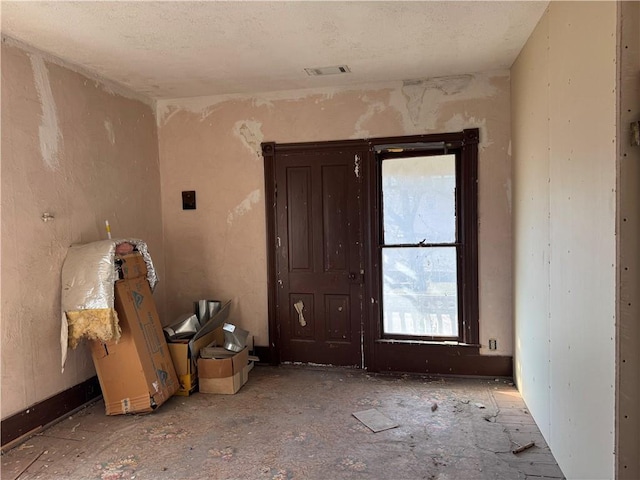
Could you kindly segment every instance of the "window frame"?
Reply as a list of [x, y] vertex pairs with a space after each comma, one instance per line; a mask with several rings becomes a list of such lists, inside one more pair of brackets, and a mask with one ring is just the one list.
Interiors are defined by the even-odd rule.
[[[387, 339], [410, 340], [444, 342], [460, 342], [463, 329], [461, 302], [462, 289], [460, 280], [461, 272], [461, 262], [463, 258], [462, 244], [459, 240], [459, 235], [463, 228], [459, 212], [462, 200], [460, 176], [460, 168], [461, 160], [459, 151], [449, 152], [445, 144], [442, 149], [417, 150], [405, 153], [383, 152], [375, 154], [378, 165], [379, 179], [379, 218], [380, 224], [379, 239], [378, 243], [380, 252], [380, 275], [384, 275], [382, 257], [384, 249], [393, 248], [432, 248], [455, 247], [456, 255], [457, 325], [458, 336], [428, 335], [417, 335], [393, 333], [385, 333], [384, 328], [384, 301], [382, 289], [384, 283], [380, 281], [380, 301], [382, 314], [381, 337]], [[384, 228], [384, 192], [382, 186], [382, 165], [384, 161], [403, 158], [429, 157], [444, 155], [453, 155], [455, 159], [455, 219], [456, 223], [455, 230], [455, 238], [453, 242], [423, 243], [386, 243]]]
[[[370, 201], [374, 206], [371, 222], [371, 286], [372, 311], [370, 316], [375, 335], [374, 342], [399, 342], [433, 344], [453, 344], [479, 347], [478, 258], [477, 185], [479, 129], [470, 129], [457, 133], [385, 138], [370, 140], [372, 161], [371, 176]], [[390, 334], [384, 333], [382, 307], [382, 252], [385, 247], [383, 233], [382, 161], [388, 159], [438, 155], [455, 153], [456, 165], [456, 232], [458, 315], [458, 337]], [[395, 148], [402, 148], [403, 152], [395, 152]]]

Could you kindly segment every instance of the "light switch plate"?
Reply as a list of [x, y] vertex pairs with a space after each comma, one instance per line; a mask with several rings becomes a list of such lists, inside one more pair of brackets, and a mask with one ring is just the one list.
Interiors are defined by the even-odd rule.
[[183, 210], [187, 210], [196, 209], [196, 191], [182, 191], [182, 206]]

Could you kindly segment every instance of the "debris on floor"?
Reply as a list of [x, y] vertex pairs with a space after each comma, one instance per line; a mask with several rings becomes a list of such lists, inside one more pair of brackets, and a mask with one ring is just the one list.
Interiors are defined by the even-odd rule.
[[[22, 474], [18, 480], [169, 480], [240, 479], [275, 480], [312, 479], [351, 480], [369, 478], [450, 480], [455, 479], [522, 479], [529, 478], [562, 479], [563, 475], [532, 417], [523, 412], [526, 407], [516, 389], [503, 384], [495, 391], [493, 379], [409, 377], [398, 383], [399, 375], [373, 373], [355, 369], [285, 365], [280, 367], [260, 366], [251, 371], [252, 379], [234, 396], [195, 394], [189, 397], [173, 397], [154, 415], [104, 416], [101, 401], [65, 418], [22, 444], [2, 455], [1, 479], [13, 480], [41, 451], [47, 451]], [[353, 411], [375, 409], [400, 426], [376, 433], [352, 415]], [[535, 447], [514, 455], [512, 450], [533, 440]], [[487, 422], [483, 416], [499, 412], [495, 422]], [[486, 404], [486, 410], [477, 409], [475, 402]], [[435, 413], [430, 410], [435, 402], [439, 405]]]
[[363, 472], [367, 470], [367, 466], [364, 462], [356, 460], [350, 457], [346, 457], [339, 462], [338, 467], [342, 469], [354, 471], [359, 472]]
[[535, 441], [534, 443], [533, 441], [526, 444], [516, 448], [512, 450], [513, 455], [514, 454], [517, 454], [522, 452], [526, 450], [535, 446]]
[[488, 414], [483, 416], [484, 420], [491, 423], [495, 423], [497, 418], [498, 413], [497, 415], [497, 413], [492, 415]]
[[105, 462], [96, 465], [97, 474], [101, 480], [115, 480], [135, 478], [136, 468], [139, 462], [136, 456], [130, 455], [122, 459]]
[[180, 439], [184, 438], [189, 434], [183, 429], [174, 427], [172, 422], [161, 427], [154, 427], [146, 430], [149, 440], [163, 440], [175, 438]]
[[235, 450], [232, 446], [228, 446], [221, 449], [213, 449], [209, 450], [209, 455], [215, 458], [220, 458], [220, 459], [228, 461], [232, 459], [234, 455]]
[[351, 414], [375, 433], [386, 430], [398, 427], [399, 425], [375, 409], [371, 409], [363, 411], [357, 412]]

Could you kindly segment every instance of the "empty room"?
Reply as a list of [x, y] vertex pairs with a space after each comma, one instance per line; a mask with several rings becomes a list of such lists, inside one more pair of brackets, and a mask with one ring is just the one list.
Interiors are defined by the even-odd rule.
[[640, 2], [449, 1], [1, 1], [1, 391], [2, 478], [15, 479], [486, 479], [640, 479], [640, 214]]

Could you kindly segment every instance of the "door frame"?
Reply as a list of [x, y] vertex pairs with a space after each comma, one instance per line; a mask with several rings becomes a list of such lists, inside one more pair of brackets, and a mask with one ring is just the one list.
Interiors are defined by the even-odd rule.
[[[443, 374], [502, 376], [512, 376], [513, 363], [512, 356], [480, 355], [478, 289], [471, 293], [465, 306], [467, 321], [465, 338], [472, 341], [466, 344], [449, 345], [443, 342], [386, 340], [381, 336], [379, 258], [380, 200], [378, 196], [379, 168], [376, 150], [379, 146], [441, 144], [453, 149], [461, 149], [462, 162], [468, 162], [473, 155], [477, 160], [480, 129], [474, 128], [451, 133], [383, 137], [355, 140], [291, 143], [265, 142], [261, 144], [264, 159], [268, 290], [269, 364], [279, 365], [279, 336], [277, 320], [277, 232], [275, 173], [275, 160], [278, 153], [290, 152], [313, 149], [325, 151], [349, 148], [357, 148], [367, 152], [366, 158], [362, 158], [360, 166], [362, 178], [362, 214], [360, 218], [364, 244], [364, 293], [361, 324], [363, 368], [373, 371], [398, 371]], [[471, 189], [473, 201], [465, 205], [464, 222], [477, 227], [471, 229], [473, 238], [467, 239], [472, 245], [472, 254], [466, 258], [467, 267], [477, 286], [478, 270], [477, 211], [477, 162], [472, 162], [471, 182], [463, 187]]]
[[[290, 143], [263, 142], [261, 145], [264, 162], [265, 192], [267, 267], [269, 356], [268, 361], [271, 365], [280, 365], [280, 341], [279, 326], [277, 320], [278, 310], [277, 271], [277, 217], [276, 206], [277, 202], [276, 179], [276, 155], [283, 153], [302, 153], [306, 151], [319, 151], [328, 152], [347, 149], [358, 149], [369, 152], [369, 143], [364, 140], [346, 140], [340, 141]], [[369, 176], [367, 172], [369, 158], [363, 158], [360, 165], [362, 182], [363, 212], [367, 211], [367, 193], [368, 189], [367, 180]], [[365, 245], [368, 240], [368, 228], [365, 219], [366, 215], [360, 215], [360, 229]], [[368, 322], [368, 309], [364, 305], [361, 309], [360, 327], [362, 333]], [[368, 344], [366, 338], [362, 338], [361, 345], [362, 349], [361, 358], [366, 358]], [[363, 260], [367, 269], [368, 253], [366, 245], [363, 247]], [[365, 279], [364, 291], [366, 297], [367, 288]]]

